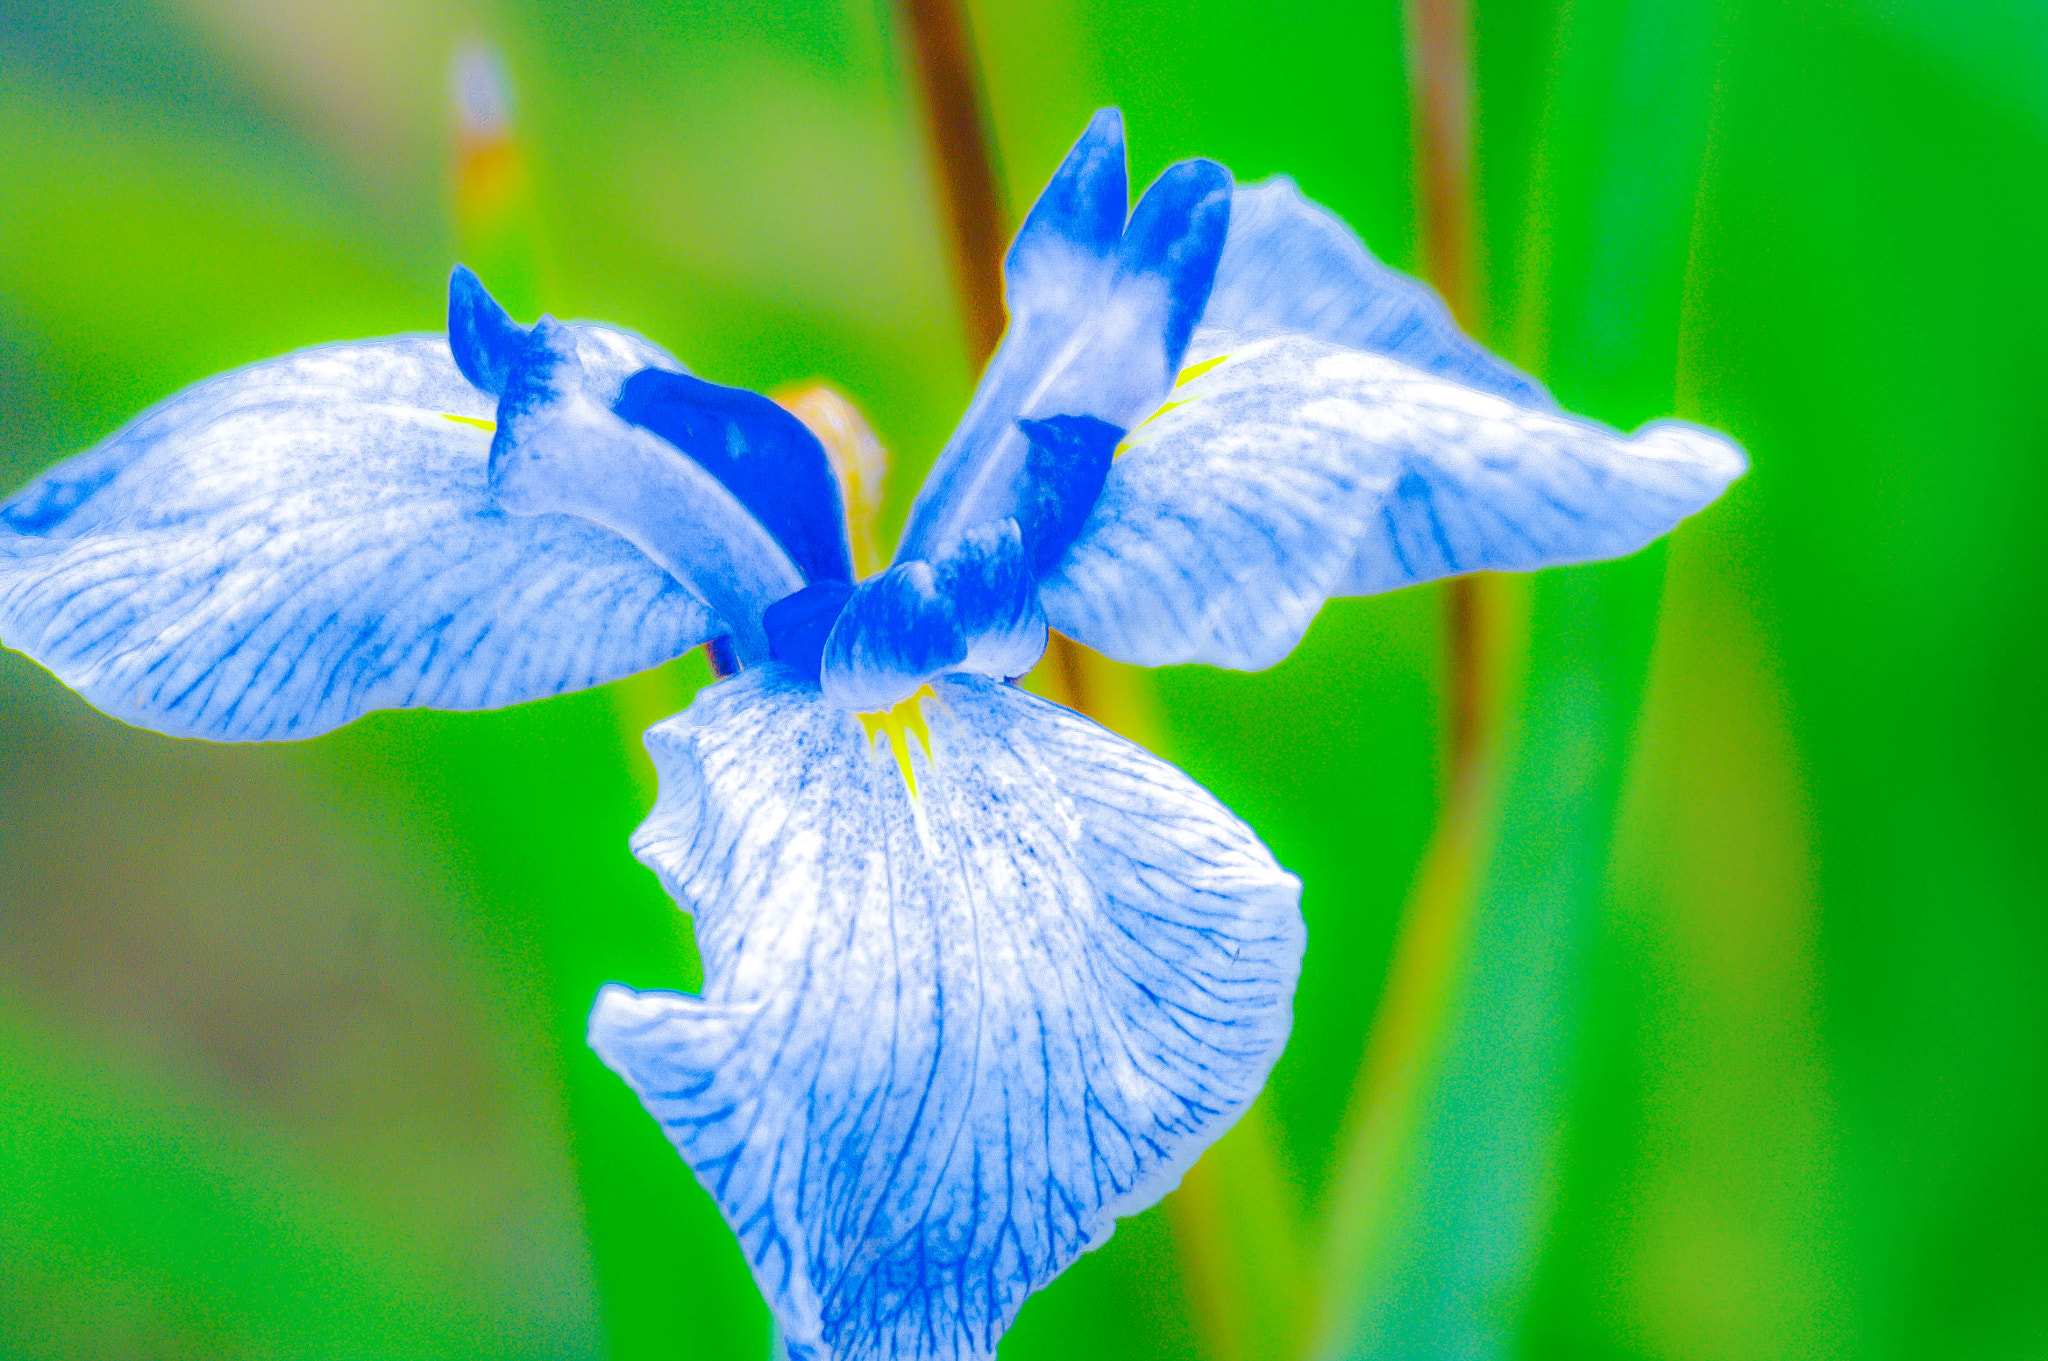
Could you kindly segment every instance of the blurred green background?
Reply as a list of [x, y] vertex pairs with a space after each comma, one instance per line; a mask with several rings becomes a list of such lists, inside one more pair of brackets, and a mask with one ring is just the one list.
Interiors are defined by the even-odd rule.
[[[1634, 560], [1488, 585], [1509, 685], [1490, 814], [1447, 915], [1431, 918], [1425, 860], [1444, 794], [1444, 590], [1333, 604], [1292, 659], [1256, 677], [1187, 668], [1158, 676], [1153, 740], [1249, 820], [1304, 879], [1311, 938], [1294, 1040], [1254, 1113], [1169, 1197], [1026, 1307], [1005, 1357], [2031, 1358], [2048, 1356], [2048, 896], [2043, 893], [2048, 634], [2039, 584], [2048, 429], [2048, 9], [1921, 0], [1473, 0], [1478, 330], [1576, 409], [1623, 426], [1675, 412], [1733, 432], [1756, 465], [1722, 502]], [[722, 1223], [635, 1101], [580, 1042], [597, 984], [694, 985], [688, 925], [624, 846], [653, 789], [636, 735], [707, 679], [697, 657], [601, 690], [488, 715], [384, 714], [302, 746], [216, 748], [123, 729], [12, 652], [0, 654], [0, 1356], [760, 1358], [768, 1323]], [[497, 273], [520, 306], [637, 327], [716, 381], [766, 388], [824, 377], [856, 399], [893, 452], [897, 515], [973, 381], [913, 76], [888, 5], [377, 0], [324, 12], [274, 0], [6, 0], [0, 22], [0, 491], [201, 376], [310, 342], [438, 327], [447, 266], [465, 253]], [[1408, 63], [1398, 3], [986, 0], [970, 5], [1000, 173], [1015, 215], [1098, 104], [1124, 107], [1137, 183], [1182, 155], [1214, 155], [1246, 180], [1288, 172], [1398, 267], [1418, 259]], [[459, 211], [448, 63], [466, 40], [496, 49], [510, 75], [525, 206], [487, 222]]]

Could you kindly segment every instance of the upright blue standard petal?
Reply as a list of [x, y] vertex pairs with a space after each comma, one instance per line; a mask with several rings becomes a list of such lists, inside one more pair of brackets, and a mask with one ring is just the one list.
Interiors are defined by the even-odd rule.
[[913, 747], [914, 797], [882, 740], [872, 745], [854, 718], [771, 666], [716, 686], [647, 736], [663, 787], [634, 847], [696, 921], [706, 980], [701, 997], [606, 988], [591, 1015], [591, 1044], [636, 1089], [731, 1224], [796, 1361], [959, 1361], [990, 1357], [1025, 1298], [1110, 1234], [1116, 1218], [1155, 1203], [1255, 1097], [1287, 1035], [1303, 939], [1298, 886], [1243, 824], [1180, 772], [1072, 713], [980, 677], [943, 678], [926, 702], [931, 754]]
[[856, 589], [845, 582], [827, 580], [813, 583], [770, 606], [763, 616], [772, 661], [786, 664], [795, 675], [814, 684], [819, 681], [825, 648], [833, 627]]
[[[1011, 517], [1023, 519], [1036, 494], [1026, 473], [1030, 447], [1018, 421], [1082, 416], [1125, 430], [1149, 415], [1168, 394], [1195, 323], [1207, 304], [1228, 236], [1232, 191], [1229, 173], [1215, 162], [1196, 160], [1172, 165], [1152, 184], [1125, 224], [1122, 123], [1107, 110], [1092, 122], [1030, 214], [1012, 252], [1008, 285], [1010, 325], [960, 425], [939, 455], [909, 515], [896, 560], [926, 559], [975, 525]], [[1120, 229], [1112, 242], [1107, 225], [1113, 214]]]
[[1061, 292], [1078, 283], [1091, 290], [1102, 287], [1114, 265], [1129, 206], [1124, 136], [1120, 112], [1112, 107], [1098, 110], [1029, 211], [1005, 260], [1006, 295], [1013, 324], [1035, 313], [1064, 314], [1070, 311]]
[[450, 351], [459, 371], [476, 388], [493, 396], [503, 393], [519, 365], [527, 345], [530, 329], [517, 323], [491, 295], [473, 272], [458, 264], [451, 273], [448, 302], [448, 334]]

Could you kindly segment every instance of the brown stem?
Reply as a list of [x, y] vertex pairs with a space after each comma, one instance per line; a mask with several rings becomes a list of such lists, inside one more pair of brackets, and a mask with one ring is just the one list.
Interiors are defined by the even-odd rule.
[[[1471, 196], [1471, 65], [1468, 0], [1407, 0], [1418, 185], [1419, 253], [1425, 272], [1462, 327], [1471, 332], [1477, 321], [1473, 273], [1474, 247]], [[1449, 582], [1445, 590], [1449, 799], [1454, 802], [1476, 798], [1491, 683], [1485, 649], [1485, 587], [1478, 578], [1464, 577]]]
[[[1484, 849], [1488, 790], [1497, 726], [1504, 616], [1498, 580], [1481, 575], [1452, 579], [1444, 589], [1447, 766], [1442, 808], [1408, 904], [1352, 1097], [1346, 1162], [1333, 1195], [1326, 1253], [1329, 1264], [1349, 1264], [1334, 1275], [1322, 1304], [1316, 1354], [1350, 1354], [1360, 1313], [1375, 1294], [1392, 1288], [1385, 1255], [1411, 1209], [1402, 1199], [1407, 1145], [1430, 1093], [1433, 1056], [1462, 954], [1475, 866]], [[1408, 0], [1421, 264], [1461, 326], [1474, 327], [1473, 237], [1470, 204], [1470, 72], [1467, 0]]]
[[1409, 22], [1418, 179], [1422, 262], [1430, 280], [1460, 323], [1469, 329], [1473, 323], [1471, 187], [1471, 112], [1469, 14], [1466, 0], [1409, 0]]
[[1000, 340], [1006, 320], [1002, 289], [1002, 255], [1010, 231], [998, 184], [979, 91], [978, 68], [963, 6], [952, 0], [900, 0], [899, 8], [912, 50], [950, 228], [966, 333], [976, 366], [986, 362]]

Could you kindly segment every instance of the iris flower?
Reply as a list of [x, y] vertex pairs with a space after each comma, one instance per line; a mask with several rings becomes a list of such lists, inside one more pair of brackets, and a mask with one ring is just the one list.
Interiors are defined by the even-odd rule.
[[[639, 1094], [729, 1221], [794, 1358], [987, 1358], [1027, 1296], [1169, 1189], [1256, 1096], [1287, 1037], [1304, 936], [1297, 881], [1217, 799], [1163, 760], [1010, 683], [1035, 665], [1053, 628], [1120, 661], [1262, 669], [1289, 654], [1326, 598], [1367, 594], [1477, 569], [1526, 569], [1630, 553], [1713, 499], [1745, 462], [1713, 431], [1663, 421], [1628, 436], [1559, 411], [1542, 388], [1459, 333], [1432, 293], [1380, 265], [1344, 225], [1281, 179], [1241, 187], [1214, 161], [1174, 164], [1129, 208], [1121, 120], [1096, 114], [1027, 217], [1006, 260], [1009, 330], [913, 506], [891, 566], [855, 580], [836, 471], [818, 438], [768, 398], [701, 380], [647, 340], [600, 324], [513, 321], [464, 269], [452, 276], [448, 331], [317, 347], [219, 376], [177, 394], [0, 504], [0, 634], [111, 715], [161, 732], [221, 740], [303, 739], [382, 707], [490, 708], [597, 684], [712, 642], [733, 672], [646, 734], [661, 788], [631, 845], [696, 922], [705, 980], [701, 996], [606, 986], [591, 1013], [590, 1044]], [[896, 746], [862, 719], [904, 704], [922, 738]]]

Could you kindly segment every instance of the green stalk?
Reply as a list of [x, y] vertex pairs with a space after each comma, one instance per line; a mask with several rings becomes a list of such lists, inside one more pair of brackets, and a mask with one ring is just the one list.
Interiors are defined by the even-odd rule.
[[[1656, 548], [1623, 562], [1539, 573], [1526, 587], [1526, 646], [1499, 627], [1464, 630], [1471, 643], [1452, 654], [1453, 775], [1446, 814], [1420, 882], [1357, 1092], [1349, 1163], [1333, 1205], [1316, 1357], [1484, 1358], [1511, 1355], [1552, 1210], [1590, 950], [1600, 928], [1613, 832], [1658, 618], [1663, 556]], [[1500, 250], [1526, 267], [1512, 282], [1523, 360], [1559, 388], [1566, 405], [1623, 421], [1669, 412], [1675, 384], [1678, 287], [1708, 124], [1701, 23], [1683, 24], [1661, 4], [1623, 3], [1592, 15], [1560, 14], [1557, 64], [1543, 107], [1602, 108], [1584, 128], [1553, 122], [1531, 147], [1531, 198], [1520, 250]], [[1443, 105], [1447, 93], [1475, 89], [1474, 70], [1443, 72], [1443, 62], [1469, 63], [1465, 16], [1437, 0], [1413, 5], [1425, 205], [1438, 205], [1427, 227], [1440, 234], [1470, 220], [1458, 203], [1466, 152], [1451, 134], [1474, 120]], [[1425, 252], [1453, 282], [1480, 273], [1463, 265], [1472, 244], [1438, 241]], [[1515, 141], [1503, 135], [1490, 144], [1501, 164]], [[1466, 318], [1485, 310], [1453, 299]]]
[[109, 1053], [99, 1052], [11, 1001], [0, 1003], [0, 1256], [7, 1280], [0, 1288], [0, 1350], [20, 1358], [98, 1355], [126, 1343], [155, 1354], [353, 1359], [366, 1353], [427, 1359], [474, 1356], [482, 1346], [503, 1357], [541, 1356], [556, 1339], [515, 1335], [496, 1308], [480, 1300], [424, 1255], [411, 1255], [315, 1166], [288, 1153], [271, 1133]]

